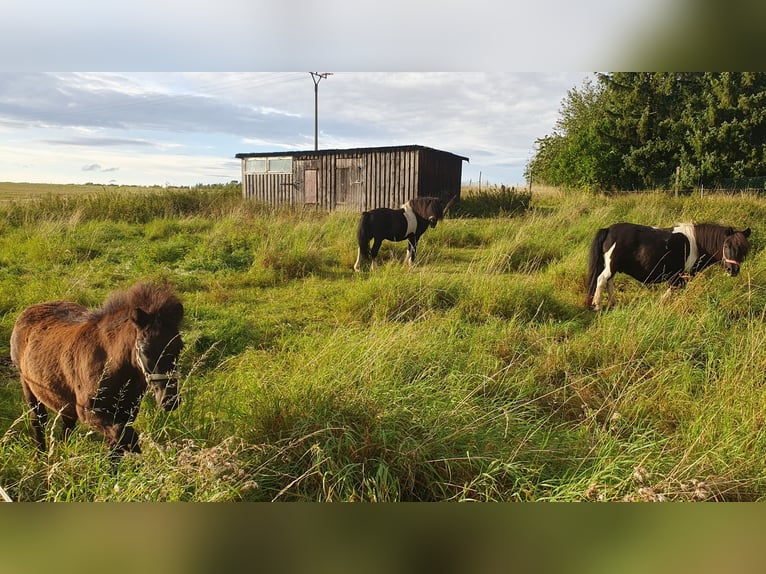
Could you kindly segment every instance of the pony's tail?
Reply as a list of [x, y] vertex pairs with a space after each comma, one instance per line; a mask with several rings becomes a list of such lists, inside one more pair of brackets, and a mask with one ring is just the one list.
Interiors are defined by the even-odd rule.
[[591, 244], [589, 255], [587, 285], [586, 307], [591, 307], [596, 288], [597, 279], [604, 268], [603, 244], [606, 239], [608, 231], [607, 227], [598, 230]]
[[357, 241], [360, 255], [364, 258], [369, 260], [371, 258], [370, 245], [369, 243], [370, 237], [367, 232], [369, 225], [370, 212], [364, 211], [361, 215], [357, 229]]

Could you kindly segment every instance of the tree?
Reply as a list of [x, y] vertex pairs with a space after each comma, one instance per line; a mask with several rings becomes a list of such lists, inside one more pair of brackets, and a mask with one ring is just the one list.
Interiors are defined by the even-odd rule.
[[575, 88], [570, 90], [560, 110], [560, 116], [553, 134], [536, 140], [536, 152], [526, 170], [526, 176], [533, 181], [564, 187], [574, 187], [588, 189], [600, 189], [609, 184], [609, 173], [614, 166], [614, 153], [601, 134], [600, 126], [603, 121], [603, 109], [601, 103], [602, 89], [587, 80], [580, 89]]
[[604, 85], [606, 114], [608, 119], [603, 129], [609, 141], [621, 158], [618, 178], [611, 183], [622, 188], [640, 188], [653, 187], [659, 182], [669, 180], [680, 160], [683, 149], [683, 138], [676, 120], [681, 117], [687, 92], [694, 81], [694, 74], [672, 73], [615, 73], [599, 75], [599, 80]]
[[690, 171], [694, 173], [698, 180], [710, 186], [736, 182], [748, 178], [766, 176], [766, 73], [734, 73], [704, 73], [701, 96], [689, 105], [684, 119], [688, 129], [688, 152], [684, 158], [690, 165]]
[[629, 189], [671, 187], [676, 170], [680, 168], [680, 184], [688, 186], [702, 183], [708, 186], [766, 175], [766, 73], [694, 73], [644, 72], [639, 73], [605, 73], [596, 75], [597, 83], [586, 82], [582, 88], [570, 90], [563, 102], [554, 133], [537, 140], [537, 149], [528, 167], [528, 175], [535, 181], [559, 186], [592, 189]]

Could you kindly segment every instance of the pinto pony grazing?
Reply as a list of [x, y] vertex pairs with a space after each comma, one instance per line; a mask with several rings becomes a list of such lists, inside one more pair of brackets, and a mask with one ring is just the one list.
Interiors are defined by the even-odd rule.
[[174, 410], [179, 404], [176, 363], [182, 347], [179, 326], [183, 316], [183, 306], [169, 286], [138, 282], [125, 291], [114, 293], [97, 309], [90, 310], [76, 303], [59, 301], [32, 305], [22, 312], [15, 323], [10, 340], [11, 359], [19, 370], [24, 397], [30, 409], [35, 443], [41, 450], [45, 450], [44, 426], [47, 421], [46, 407], [61, 414], [65, 438], [78, 420], [102, 433], [116, 458], [127, 452], [140, 452], [137, 433], [131, 425], [137, 415], [142, 397], [149, 386], [153, 389], [157, 403], [166, 411]]
[[611, 304], [614, 299], [613, 275], [618, 272], [626, 273], [644, 284], [668, 282], [671, 288], [684, 286], [687, 279], [716, 262], [722, 262], [725, 271], [731, 276], [738, 275], [741, 263], [749, 251], [750, 228], [738, 232], [733, 228], [711, 223], [695, 224], [680, 224], [672, 228], [656, 228], [629, 223], [617, 223], [596, 233], [590, 249], [586, 306], [600, 310], [603, 290], [607, 288]]
[[[362, 261], [369, 261], [372, 269], [383, 240], [400, 241], [407, 239], [408, 243], [405, 263], [414, 264], [418, 241], [429, 227], [436, 227], [437, 222], [443, 219], [445, 212], [458, 196], [453, 196], [445, 205], [439, 197], [419, 197], [411, 199], [399, 209], [379, 208], [363, 212], [357, 228], [358, 256], [354, 266], [354, 271], [361, 271]], [[370, 248], [370, 241], [374, 242]]]

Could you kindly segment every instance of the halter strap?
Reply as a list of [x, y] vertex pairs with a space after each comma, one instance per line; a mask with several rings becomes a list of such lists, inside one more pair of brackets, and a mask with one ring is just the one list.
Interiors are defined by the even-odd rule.
[[142, 372], [146, 379], [147, 383], [152, 383], [167, 382], [173, 379], [173, 376], [168, 373], [164, 374], [160, 373], [154, 373], [149, 371], [144, 364], [141, 358], [140, 348], [137, 340], [135, 345], [136, 351], [136, 360]]
[[740, 266], [740, 262], [736, 261], [737, 260], [730, 259], [725, 256], [725, 252], [722, 248], [722, 263], [727, 263], [735, 265]]

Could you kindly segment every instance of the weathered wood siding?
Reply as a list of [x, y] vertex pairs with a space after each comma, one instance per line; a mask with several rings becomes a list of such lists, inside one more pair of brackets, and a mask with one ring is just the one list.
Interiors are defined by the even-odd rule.
[[[358, 212], [379, 207], [397, 208], [411, 198], [419, 196], [437, 196], [446, 200], [460, 193], [462, 162], [467, 159], [450, 153], [420, 146], [403, 146], [398, 147], [302, 152], [295, 152], [283, 155], [293, 157], [292, 174], [245, 174], [245, 157], [258, 157], [259, 154], [238, 154], [242, 159], [243, 197], [262, 201], [271, 205], [305, 205], [324, 210], [346, 210]], [[275, 154], [261, 154], [268, 157]]]
[[294, 176], [291, 174], [245, 174], [244, 171], [242, 176], [243, 186], [243, 197], [247, 199], [254, 199], [274, 206], [281, 205], [294, 205], [303, 203], [303, 197], [298, 198], [299, 193], [294, 184]]
[[[357, 153], [343, 153], [319, 155], [308, 153], [295, 153], [293, 164], [294, 179], [302, 201], [308, 203], [306, 199], [315, 199], [316, 208], [331, 211], [336, 209], [354, 211], [362, 211], [366, 189], [366, 162], [364, 157]], [[316, 176], [316, 194], [306, 194], [306, 172], [314, 172]]]
[[462, 161], [455, 161], [454, 157], [434, 150], [427, 150], [426, 153], [421, 154], [420, 159], [419, 181], [418, 186], [421, 196], [430, 196], [439, 197], [446, 201], [460, 194], [462, 173]]
[[365, 202], [361, 210], [375, 209], [379, 207], [398, 208], [409, 199], [418, 195], [418, 176], [419, 155], [417, 150], [392, 150], [369, 154], [367, 163], [366, 176]]

